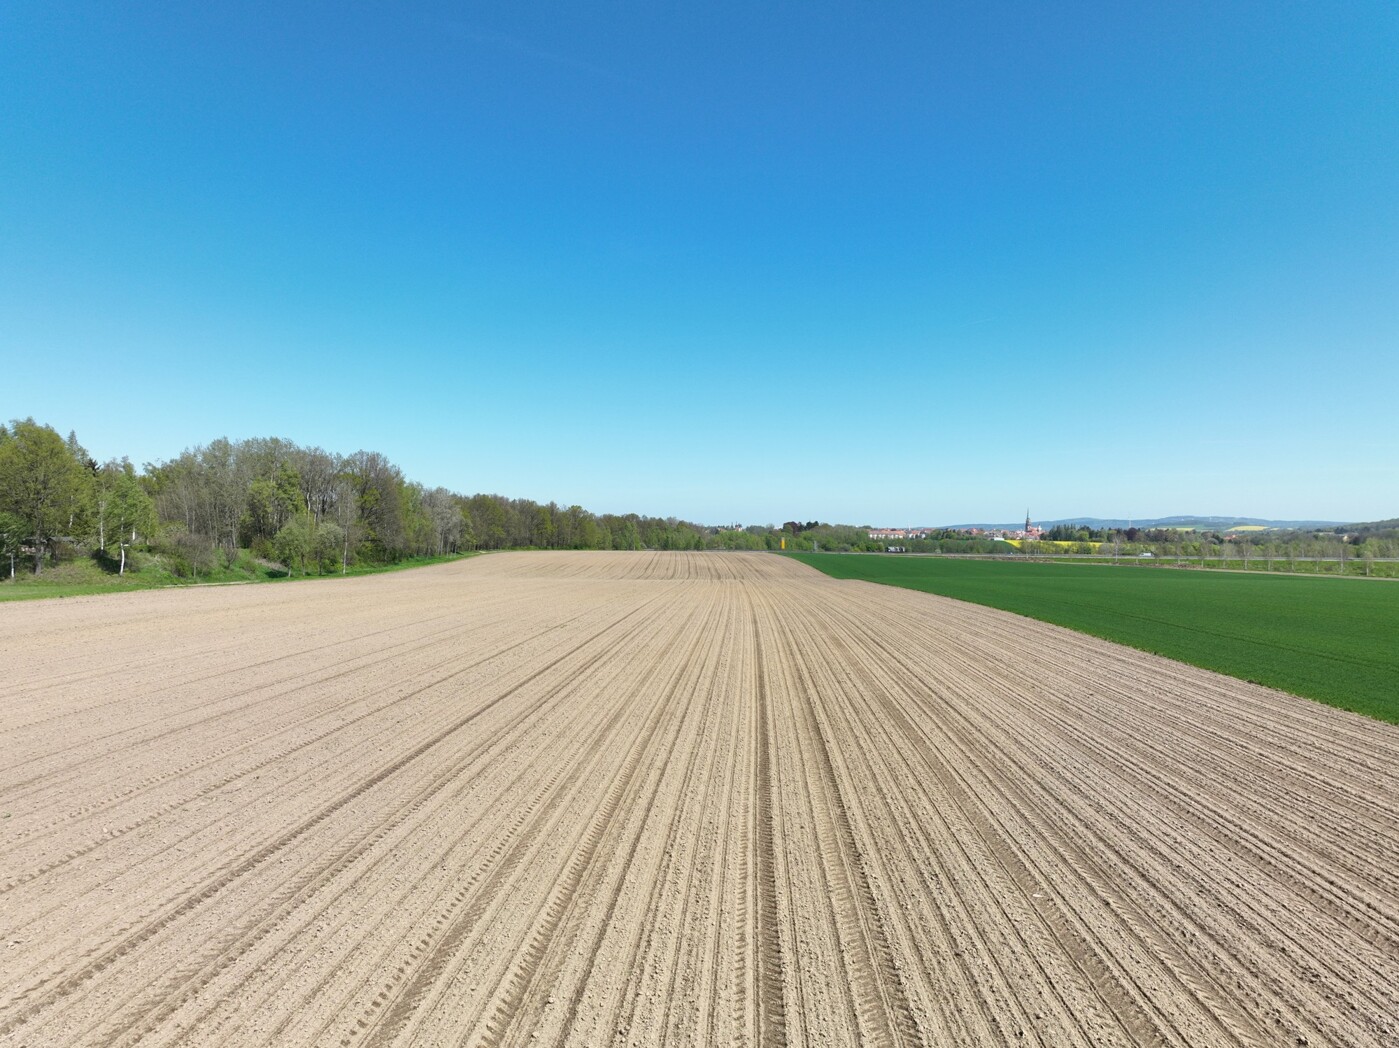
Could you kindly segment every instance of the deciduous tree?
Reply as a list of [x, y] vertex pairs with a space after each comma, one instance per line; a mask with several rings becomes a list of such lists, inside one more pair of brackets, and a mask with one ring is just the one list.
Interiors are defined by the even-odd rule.
[[32, 418], [11, 423], [8, 439], [0, 443], [0, 511], [10, 512], [24, 521], [33, 549], [35, 574], [41, 571], [43, 559], [55, 536], [61, 534], [73, 518], [75, 500], [83, 494], [84, 470], [63, 440], [51, 427], [38, 425]]
[[313, 537], [307, 518], [297, 515], [287, 522], [277, 533], [274, 540], [274, 547], [277, 557], [287, 568], [289, 576], [293, 571], [294, 567], [299, 564], [303, 575], [306, 574], [305, 562], [306, 556], [313, 550]]

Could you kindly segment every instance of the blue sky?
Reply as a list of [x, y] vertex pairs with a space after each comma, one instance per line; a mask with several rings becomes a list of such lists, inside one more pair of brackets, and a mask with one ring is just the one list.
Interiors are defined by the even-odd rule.
[[1144, 517], [1181, 513], [1368, 520], [1399, 515], [1399, 9], [1392, 4], [778, 4], [317, 4], [157, 5], [13, 1], [0, 13], [0, 355], [8, 371], [0, 411], [74, 429], [95, 454], [157, 461], [219, 436], [279, 435], [337, 450], [380, 449], [422, 483], [718, 522], [814, 519], [893, 524], [1087, 515]]

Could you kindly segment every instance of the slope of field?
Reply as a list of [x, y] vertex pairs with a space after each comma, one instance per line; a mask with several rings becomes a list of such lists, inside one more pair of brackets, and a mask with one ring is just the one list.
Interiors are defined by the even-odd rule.
[[928, 592], [1015, 612], [1395, 723], [1399, 723], [1399, 585], [1375, 580], [1320, 579], [1262, 574], [1193, 572], [1106, 565], [964, 560], [959, 558], [798, 553], [787, 555], [836, 578], [865, 580]]
[[324, 584], [156, 592], [0, 607], [8, 671], [0, 687], [0, 1043], [6, 1045], [1181, 1045], [1395, 1045], [1399, 1026], [1399, 729], [1041, 623], [912, 591], [834, 580], [770, 554], [498, 554], [421, 571]]

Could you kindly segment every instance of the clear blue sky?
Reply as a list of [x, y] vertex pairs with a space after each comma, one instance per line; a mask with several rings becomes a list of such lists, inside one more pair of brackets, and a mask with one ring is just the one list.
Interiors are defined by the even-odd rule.
[[423, 483], [717, 522], [813, 519], [894, 524], [1088, 515], [1144, 517], [1174, 513], [1369, 519], [1399, 515], [1399, 12], [1394, 3], [948, 4], [153, 4], [11, 0], [0, 11], [0, 412], [74, 429], [95, 454], [155, 461], [212, 438], [278, 435], [344, 452], [377, 448]]

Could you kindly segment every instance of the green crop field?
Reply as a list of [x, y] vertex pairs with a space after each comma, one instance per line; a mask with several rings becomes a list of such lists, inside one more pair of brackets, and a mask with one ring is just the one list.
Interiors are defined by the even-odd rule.
[[1399, 584], [1381, 580], [1312, 578], [1266, 574], [1137, 569], [1097, 564], [1020, 563], [936, 557], [798, 553], [789, 555], [836, 578], [859, 579], [929, 592], [1022, 614], [1399, 724]]

